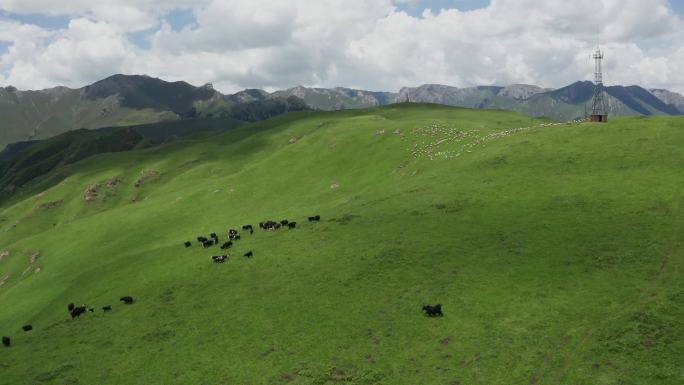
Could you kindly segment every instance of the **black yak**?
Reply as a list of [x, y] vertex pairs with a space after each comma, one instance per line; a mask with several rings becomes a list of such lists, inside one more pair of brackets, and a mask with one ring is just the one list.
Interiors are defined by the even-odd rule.
[[289, 222], [288, 224], [288, 228], [291, 229], [296, 228], [296, 222]]
[[10, 337], [6, 336], [3, 336], [2, 339], [2, 344], [7, 347], [10, 347]]
[[428, 305], [423, 306], [422, 310], [425, 312], [427, 316], [432, 317], [439, 316], [443, 316], [442, 309], [442, 304], [438, 304], [434, 306]]
[[184, 244], [186, 248], [187, 248], [191, 247], [192, 243], [190, 241], [186, 241]]
[[134, 301], [132, 297], [130, 296], [124, 296], [120, 298], [120, 301], [123, 302], [128, 305], [133, 304]]
[[78, 317], [87, 311], [87, 307], [84, 305], [82, 306], [78, 306], [71, 310], [70, 314], [72, 318], [73, 319]]
[[227, 241], [229, 242], [225, 242], [220, 248], [224, 250], [229, 248], [232, 247], [233, 243], [232, 241]]
[[27, 332], [33, 330], [32, 325], [28, 324], [30, 325], [26, 325], [22, 326], [23, 331]]
[[102, 307], [103, 312], [111, 311], [112, 309], [111, 305], [107, 305], [107, 306]]
[[263, 222], [262, 228], [266, 230], [274, 230], [280, 227], [280, 224], [274, 221], [269, 220], [265, 222]]
[[253, 256], [253, 252], [251, 250], [249, 251], [243, 255], [246, 257], [251, 258]]

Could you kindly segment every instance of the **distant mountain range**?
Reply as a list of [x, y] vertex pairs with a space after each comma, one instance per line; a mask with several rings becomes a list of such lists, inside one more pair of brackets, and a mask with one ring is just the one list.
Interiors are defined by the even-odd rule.
[[[347, 108], [369, 107], [399, 102], [422, 102], [483, 109], [501, 109], [514, 110], [530, 116], [544, 116], [559, 120], [567, 120], [584, 117], [590, 106], [593, 93], [593, 83], [584, 80], [559, 89], [551, 89], [530, 85], [512, 85], [504, 87], [492, 86], [482, 86], [462, 88], [433, 84], [428, 84], [412, 88], [403, 88], [397, 93], [372, 92], [342, 88], [326, 89], [298, 87], [291, 89], [277, 92], [271, 95], [294, 95], [303, 99], [310, 107], [325, 110]], [[638, 86], [608, 86], [606, 90], [611, 115], [616, 116], [643, 115], [684, 115], [684, 97], [676, 93], [665, 90], [648, 90]]]
[[[89, 129], [116, 126], [127, 126], [186, 119], [204, 118], [208, 119], [227, 118], [248, 121], [262, 120], [282, 113], [307, 109], [331, 110], [369, 107], [401, 102], [422, 102], [474, 108], [515, 110], [530, 116], [544, 116], [559, 120], [567, 120], [585, 116], [591, 100], [593, 89], [592, 82], [578, 82], [559, 89], [549, 89], [532, 85], [486, 86], [462, 88], [433, 84], [401, 89], [398, 93], [369, 91], [343, 88], [311, 88], [300, 86], [270, 93], [260, 89], [247, 89], [231, 95], [220, 94], [209, 83], [198, 88], [185, 82], [168, 82], [152, 77], [136, 75], [115, 75], [79, 89], [60, 87], [37, 91], [22, 91], [10, 86], [0, 89], [0, 149], [10, 143], [50, 137], [60, 133], [81, 128]], [[662, 89], [648, 90], [638, 86], [611, 86], [606, 88], [612, 116], [637, 115], [684, 115], [684, 96]]]
[[74, 89], [59, 87], [36, 91], [22, 91], [10, 86], [0, 88], [0, 149], [10, 143], [51, 137], [64, 132], [83, 128], [92, 129], [105, 127], [137, 125], [202, 117], [217, 118], [232, 118], [244, 121], [254, 121], [268, 118], [285, 112], [309, 109], [301, 99], [276, 97], [240, 101], [232, 96], [226, 96], [217, 91], [209, 84], [197, 88], [185, 82], [168, 82], [147, 76], [129, 75], [115, 75], [82, 88]]

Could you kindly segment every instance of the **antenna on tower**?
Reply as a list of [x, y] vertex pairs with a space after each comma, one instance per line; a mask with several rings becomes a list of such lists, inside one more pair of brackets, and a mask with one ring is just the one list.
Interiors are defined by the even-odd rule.
[[595, 62], [594, 87], [592, 101], [592, 110], [590, 120], [593, 122], [607, 122], [608, 118], [608, 108], [605, 96], [605, 91], [603, 83], [602, 68], [602, 62], [604, 58], [604, 54], [600, 47], [600, 35], [597, 28], [597, 45], [596, 50], [592, 56]]

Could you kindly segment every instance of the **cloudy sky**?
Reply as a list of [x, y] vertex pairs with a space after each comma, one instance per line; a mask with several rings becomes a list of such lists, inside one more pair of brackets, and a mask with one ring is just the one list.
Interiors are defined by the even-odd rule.
[[651, 88], [666, 88], [684, 93], [684, 0], [261, 0], [0, 0], [0, 86], [13, 85], [21, 89], [38, 89], [61, 85], [79, 87], [116, 73], [143, 74], [200, 85], [209, 82], [224, 93], [246, 88], [280, 89], [298, 85], [331, 87], [344, 86], [375, 90], [397, 91], [402, 86], [437, 83], [459, 86], [529, 83], [553, 88], [593, 77], [590, 57], [598, 28], [606, 55], [605, 78], [607, 84], [637, 84]]

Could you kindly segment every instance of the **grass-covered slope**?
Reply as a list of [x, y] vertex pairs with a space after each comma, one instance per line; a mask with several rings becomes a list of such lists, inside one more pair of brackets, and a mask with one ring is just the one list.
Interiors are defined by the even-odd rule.
[[[355, 111], [293, 113], [212, 137], [180, 141], [156, 148], [95, 156], [60, 169], [68, 178], [45, 191], [36, 182], [33, 197], [0, 208], [0, 334], [12, 336], [13, 347], [0, 349], [0, 384], [680, 384], [684, 365], [683, 197], [682, 118], [612, 119], [607, 125], [550, 125], [512, 113], [409, 104]], [[222, 266], [210, 262], [219, 249], [183, 248], [183, 242], [216, 230], [224, 241], [227, 229], [248, 223], [256, 227], [255, 235], [244, 233]], [[256, 226], [260, 220], [297, 220], [297, 229], [265, 232]], [[98, 307], [98, 312], [71, 321], [65, 307], [70, 301]], [[445, 317], [426, 318], [419, 309], [425, 304], [442, 303]], [[136, 303], [128, 307], [116, 302], [121, 295], [134, 295]], [[84, 189], [97, 184], [101, 186], [85, 200]], [[321, 223], [306, 222], [311, 214], [321, 214]], [[99, 307], [111, 304], [114, 311], [103, 314]], [[35, 327], [30, 333], [20, 331], [27, 322]], [[241, 257], [250, 249], [254, 258]]]
[[20, 142], [9, 146], [0, 153], [0, 204], [23, 193], [22, 188], [31, 181], [45, 177], [54, 183], [58, 182], [66, 175], [58, 171], [50, 173], [61, 166], [74, 163], [94, 155], [104, 153], [126, 151], [137, 148], [151, 147], [181, 138], [210, 133], [226, 131], [241, 126], [244, 122], [230, 118], [218, 118], [214, 119], [195, 119], [157, 123], [124, 127], [110, 127], [93, 130], [84, 129], [66, 132], [51, 138], [40, 141]]

